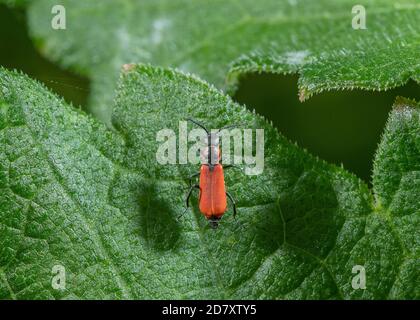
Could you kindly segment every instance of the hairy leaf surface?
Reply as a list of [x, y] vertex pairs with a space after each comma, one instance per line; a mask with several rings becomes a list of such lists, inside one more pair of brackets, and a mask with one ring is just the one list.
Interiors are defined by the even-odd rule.
[[[97, 116], [109, 123], [114, 90], [121, 65], [127, 63], [149, 62], [157, 65], [176, 67], [196, 74], [222, 89], [234, 90], [238, 77], [242, 74], [252, 72], [299, 73], [300, 98], [304, 99], [323, 90], [360, 88], [372, 90], [382, 90], [404, 84], [411, 78], [420, 82], [420, 5], [418, 0], [364, 0], [356, 3], [352, 0], [292, 1], [265, 0], [261, 1], [247, 0], [208, 0], [92, 1], [62, 0], [61, 4], [66, 8], [67, 30], [55, 30], [51, 28], [51, 7], [57, 3], [52, 0], [39, 0], [32, 3], [28, 10], [30, 30], [35, 38], [39, 40], [39, 47], [46, 56], [87, 75], [93, 80], [92, 86], [91, 109]], [[355, 4], [363, 5], [366, 10], [366, 30], [354, 30], [351, 23], [356, 15], [351, 10]]]
[[[222, 93], [199, 79], [176, 71], [140, 65], [126, 70], [121, 78], [113, 111], [113, 131], [56, 97], [39, 84], [21, 74], [0, 69], [0, 298], [127, 298], [131, 299], [160, 298], [366, 298], [419, 298], [418, 277], [419, 263], [419, 109], [413, 102], [400, 99], [392, 113], [375, 161], [375, 201], [365, 183], [343, 170], [317, 159], [288, 141], [259, 116], [238, 105]], [[238, 218], [234, 221], [230, 207], [217, 232], [208, 228], [194, 201], [192, 210], [177, 220], [184, 209], [184, 198], [188, 185], [185, 177], [199, 169], [196, 165], [159, 165], [156, 161], [156, 132], [164, 127], [178, 131], [178, 121], [188, 116], [195, 118], [214, 128], [237, 122], [248, 128], [265, 129], [265, 170], [260, 176], [247, 176], [237, 171], [226, 171], [227, 188], [237, 198]], [[52, 267], [62, 265], [66, 271], [66, 290], [52, 289]], [[354, 265], [362, 265], [366, 270], [366, 289], [353, 289]]]

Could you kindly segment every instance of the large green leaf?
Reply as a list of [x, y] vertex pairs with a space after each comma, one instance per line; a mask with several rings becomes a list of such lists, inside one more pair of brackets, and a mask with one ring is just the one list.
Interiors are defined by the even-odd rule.
[[[45, 55], [67, 67], [71, 67], [86, 74], [93, 80], [92, 87], [91, 107], [94, 114], [109, 122], [112, 100], [121, 64], [128, 63], [149, 62], [157, 65], [177, 67], [182, 70], [195, 73], [220, 88], [233, 90], [240, 74], [251, 72], [300, 73], [299, 87], [301, 100], [323, 90], [360, 88], [374, 90], [382, 90], [404, 84], [410, 78], [420, 82], [420, 5], [418, 0], [365, 0], [356, 2], [352, 0], [292, 1], [266, 0], [261, 1], [249, 0], [191, 0], [93, 1], [62, 0], [67, 16], [67, 30], [58, 31], [51, 28], [51, 7], [57, 3], [53, 0], [38, 0], [29, 7], [30, 30], [35, 38], [40, 39], [40, 47]], [[356, 4], [364, 5], [367, 13], [367, 30], [354, 30], [352, 26], [352, 7]]]
[[[113, 111], [114, 132], [81, 112], [70, 107], [39, 84], [20, 74], [0, 68], [0, 298], [346, 298], [420, 298], [418, 282], [419, 258], [419, 109], [411, 102], [401, 100], [391, 115], [375, 164], [376, 201], [364, 183], [344, 170], [321, 161], [289, 142], [261, 117], [236, 104], [228, 97], [203, 81], [179, 72], [139, 65], [123, 73]], [[183, 210], [187, 181], [183, 178], [199, 169], [192, 165], [159, 165], [156, 161], [156, 132], [163, 128], [178, 129], [178, 121], [188, 115], [215, 127], [238, 122], [249, 128], [263, 128], [265, 132], [265, 170], [260, 176], [246, 176], [236, 171], [226, 172], [227, 189], [237, 198], [238, 218], [234, 220], [229, 209], [217, 231], [209, 229], [196, 204], [180, 221], [176, 219]], [[51, 285], [53, 265], [63, 265], [66, 271], [66, 290], [54, 290]], [[366, 289], [352, 289], [352, 269], [357, 264], [366, 268]]]

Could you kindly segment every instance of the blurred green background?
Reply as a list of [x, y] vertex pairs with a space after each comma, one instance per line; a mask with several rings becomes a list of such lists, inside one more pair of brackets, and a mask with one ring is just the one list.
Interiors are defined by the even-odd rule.
[[[356, 174], [370, 184], [373, 157], [389, 112], [396, 96], [400, 95], [420, 100], [420, 91], [418, 85], [411, 81], [405, 86], [384, 92], [373, 92], [357, 90], [353, 91], [325, 93], [317, 95], [302, 104], [297, 99], [297, 75], [284, 76], [268, 74], [254, 75], [244, 76], [234, 99], [270, 119], [280, 132], [312, 153], [332, 163], [341, 164], [350, 171]], [[0, 65], [10, 69], [17, 69], [45, 83], [51, 90], [64, 97], [65, 100], [83, 108], [86, 106], [90, 83], [88, 79], [64, 70], [43, 58], [36, 50], [28, 35], [24, 11], [20, 9], [11, 9], [0, 4]]]

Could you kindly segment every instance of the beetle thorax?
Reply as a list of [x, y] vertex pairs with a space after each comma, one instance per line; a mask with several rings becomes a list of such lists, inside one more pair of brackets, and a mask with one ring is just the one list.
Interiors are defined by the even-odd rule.
[[207, 146], [201, 149], [201, 155], [200, 153], [201, 163], [204, 164], [208, 164], [212, 166], [218, 164], [220, 159], [219, 137], [216, 133], [210, 133], [207, 137]]

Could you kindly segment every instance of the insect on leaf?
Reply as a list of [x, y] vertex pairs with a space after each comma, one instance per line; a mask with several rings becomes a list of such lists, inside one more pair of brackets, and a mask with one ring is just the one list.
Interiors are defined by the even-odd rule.
[[[375, 161], [374, 196], [363, 182], [344, 170], [319, 160], [288, 141], [262, 118], [250, 112], [204, 81], [177, 71], [138, 64], [123, 73], [118, 87], [112, 120], [115, 130], [110, 130], [93, 118], [69, 106], [38, 83], [21, 74], [0, 69], [0, 299], [96, 298], [160, 299], [189, 298], [305, 298], [370, 299], [405, 298], [418, 299], [419, 241], [419, 107], [413, 102], [400, 99], [392, 113]], [[238, 221], [233, 220], [231, 209], [224, 216], [218, 231], [211, 230], [195, 205], [180, 221], [176, 219], [184, 209], [184, 197], [188, 184], [184, 178], [198, 169], [196, 165], [159, 165], [156, 160], [156, 133], [163, 128], [178, 130], [178, 121], [189, 115], [215, 128], [232, 123], [242, 123], [244, 127], [265, 129], [265, 170], [260, 176], [248, 176], [236, 171], [226, 172], [227, 189], [237, 197]], [[366, 289], [353, 288], [355, 265], [365, 268]], [[65, 288], [59, 290], [52, 285], [52, 270], [65, 270]]]

